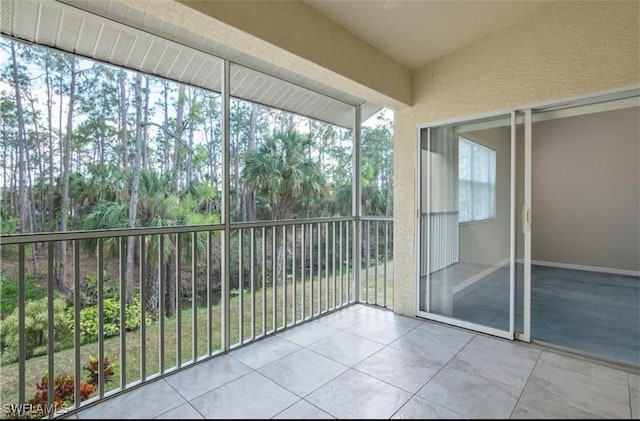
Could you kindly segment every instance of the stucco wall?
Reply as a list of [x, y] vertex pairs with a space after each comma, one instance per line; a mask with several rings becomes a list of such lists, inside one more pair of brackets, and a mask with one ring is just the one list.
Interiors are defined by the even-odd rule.
[[395, 113], [394, 153], [395, 210], [394, 245], [395, 270], [394, 306], [398, 313], [415, 315], [415, 221], [416, 125], [451, 118], [478, 114], [615, 88], [640, 84], [640, 2], [602, 2], [578, 1], [552, 4], [518, 23], [488, 36], [456, 52], [444, 57], [414, 72], [414, 106]]

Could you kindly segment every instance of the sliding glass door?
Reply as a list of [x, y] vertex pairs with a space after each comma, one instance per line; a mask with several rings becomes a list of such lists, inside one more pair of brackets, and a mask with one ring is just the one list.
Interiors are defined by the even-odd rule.
[[421, 129], [420, 137], [420, 160], [419, 273], [419, 314], [424, 317], [512, 339], [515, 331], [515, 300], [516, 254], [515, 240], [516, 220], [515, 186], [516, 180], [516, 123], [515, 114]]
[[488, 118], [429, 125], [419, 131], [417, 190], [417, 230], [418, 316], [506, 338], [540, 342], [630, 364], [638, 365], [638, 278], [638, 192], [638, 115], [640, 89], [636, 88], [541, 105]]

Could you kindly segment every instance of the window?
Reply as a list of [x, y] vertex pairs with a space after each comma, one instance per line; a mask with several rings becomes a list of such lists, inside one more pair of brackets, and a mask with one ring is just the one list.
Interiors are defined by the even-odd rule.
[[495, 191], [496, 169], [496, 154], [494, 150], [471, 141], [459, 136], [459, 161], [458, 176], [459, 223], [488, 220], [495, 218]]

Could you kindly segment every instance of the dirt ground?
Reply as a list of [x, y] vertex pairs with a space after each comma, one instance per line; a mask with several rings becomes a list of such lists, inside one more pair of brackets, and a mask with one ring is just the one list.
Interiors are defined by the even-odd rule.
[[[27, 275], [35, 275], [45, 286], [49, 276], [48, 261], [48, 247], [39, 245], [35, 247], [35, 256], [31, 247], [27, 247], [26, 251], [25, 268]], [[79, 267], [80, 281], [84, 280], [87, 276], [91, 276], [97, 279], [98, 270], [96, 253], [84, 250], [80, 251]], [[17, 279], [18, 275], [18, 255], [17, 250], [11, 250], [0, 257], [0, 271], [6, 276], [10, 278]], [[73, 290], [75, 266], [74, 267], [73, 248], [72, 244], [67, 244], [67, 262], [65, 283], [68, 288]], [[104, 260], [104, 269], [107, 273], [107, 276], [112, 279], [119, 279], [119, 259], [117, 257]], [[134, 274], [140, 273], [137, 263], [134, 267]], [[134, 283], [137, 284], [136, 279], [134, 275]], [[55, 252], [57, 255], [57, 247]]]

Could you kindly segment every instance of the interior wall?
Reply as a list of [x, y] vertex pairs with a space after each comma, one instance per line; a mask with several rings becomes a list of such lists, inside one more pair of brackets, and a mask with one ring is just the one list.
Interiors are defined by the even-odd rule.
[[634, 271], [640, 271], [640, 107], [624, 109], [538, 122], [532, 124], [532, 259], [553, 262]]
[[510, 234], [510, 209], [511, 131], [510, 126], [491, 129], [461, 133], [467, 139], [490, 148], [496, 152], [496, 215], [494, 220], [465, 223], [459, 225], [459, 262], [482, 264], [491, 266], [500, 263], [509, 258], [510, 244], [509, 238]]
[[458, 51], [443, 57], [414, 72], [414, 106], [395, 112], [394, 139], [394, 189], [394, 260], [394, 309], [401, 314], [416, 315], [416, 215], [415, 211], [416, 131], [417, 126], [448, 119], [489, 113], [536, 103], [640, 84], [640, 3], [636, 1], [574, 1], [553, 4], [504, 29], [497, 31]]

